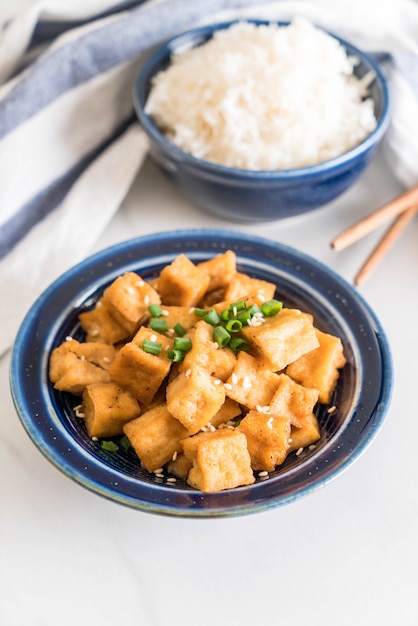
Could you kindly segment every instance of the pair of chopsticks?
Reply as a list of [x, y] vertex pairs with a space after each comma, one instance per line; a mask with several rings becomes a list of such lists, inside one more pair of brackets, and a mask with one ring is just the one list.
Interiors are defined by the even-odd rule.
[[334, 250], [338, 251], [343, 249], [360, 239], [390, 219], [394, 220], [393, 222], [364, 263], [353, 280], [356, 285], [362, 284], [370, 275], [381, 260], [410, 222], [418, 211], [418, 185], [417, 185], [381, 207], [340, 234], [331, 241], [331, 246]]

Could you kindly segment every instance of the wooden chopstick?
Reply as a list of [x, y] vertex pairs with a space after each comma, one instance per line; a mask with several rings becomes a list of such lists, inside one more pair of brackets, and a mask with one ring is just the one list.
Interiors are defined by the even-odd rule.
[[374, 230], [386, 221], [396, 217], [414, 206], [418, 206], [418, 185], [417, 185], [386, 204], [382, 206], [368, 216], [354, 224], [331, 241], [331, 247], [338, 251], [350, 245]]
[[397, 218], [384, 235], [365, 262], [355, 277], [354, 283], [358, 286], [365, 282], [365, 281], [372, 272], [383, 257], [418, 211], [418, 201], [417, 204], [403, 211]]

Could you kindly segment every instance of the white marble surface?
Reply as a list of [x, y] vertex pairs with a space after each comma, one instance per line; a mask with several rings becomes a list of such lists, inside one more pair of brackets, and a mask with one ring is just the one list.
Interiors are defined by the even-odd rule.
[[[9, 354], [0, 361], [0, 625], [5, 626], [68, 626], [93, 624], [134, 626], [214, 626], [242, 626], [288, 624], [318, 626], [346, 626], [371, 624], [413, 626], [418, 623], [417, 562], [418, 469], [415, 446], [418, 436], [416, 390], [418, 339], [417, 327], [418, 293], [418, 220], [413, 222], [367, 283], [359, 290], [379, 316], [391, 344], [395, 367], [395, 385], [392, 403], [384, 426], [369, 449], [353, 466], [323, 489], [291, 505], [262, 514], [223, 520], [185, 520], [148, 515], [119, 506], [81, 488], [51, 466], [28, 439], [13, 409], [8, 380]], [[202, 227], [225, 227], [265, 236], [297, 248], [326, 263], [349, 280], [382, 232], [378, 231], [341, 253], [332, 252], [328, 243], [335, 234], [400, 191], [383, 159], [379, 155], [361, 180], [339, 200], [309, 216], [270, 224], [246, 226], [222, 222], [200, 211], [178, 195], [151, 163], [147, 162], [122, 207], [95, 246], [95, 251], [130, 237], [173, 228]]]

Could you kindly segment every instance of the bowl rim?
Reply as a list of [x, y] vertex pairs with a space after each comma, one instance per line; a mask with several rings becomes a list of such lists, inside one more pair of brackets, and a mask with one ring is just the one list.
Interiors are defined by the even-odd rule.
[[[260, 512], [290, 503], [321, 488], [348, 468], [370, 445], [382, 425], [389, 408], [393, 384], [393, 366], [390, 348], [385, 334], [376, 316], [364, 299], [348, 282], [322, 263], [290, 247], [268, 239], [232, 231], [213, 229], [192, 229], [157, 233], [125, 241], [94, 254], [67, 271], [49, 286], [31, 307], [21, 325], [13, 347], [10, 368], [10, 382], [13, 402], [23, 427], [41, 453], [63, 473], [89, 490], [108, 499], [141, 511], [181, 517], [228, 517]], [[360, 312], [368, 332], [362, 338], [367, 343], [368, 333], [378, 354], [382, 376], [369, 399], [371, 380], [367, 381], [364, 392], [360, 389], [349, 421], [343, 432], [347, 443], [335, 441], [319, 453], [282, 479], [278, 476], [257, 486], [258, 491], [244, 487], [216, 494], [205, 494], [194, 490], [185, 493], [193, 499], [193, 505], [189, 504], [183, 491], [176, 493], [176, 487], [146, 484], [107, 465], [82, 446], [59, 418], [56, 407], [51, 399], [51, 386], [47, 381], [47, 358], [58, 330], [70, 313], [82, 305], [96, 288], [131, 267], [138, 267], [140, 251], [144, 254], [144, 262], [148, 264], [169, 248], [168, 258], [174, 258], [174, 250], [188, 252], [180, 246], [190, 241], [189, 253], [198, 254], [203, 248], [208, 258], [214, 255], [213, 242], [226, 249], [235, 246], [243, 258], [273, 262], [275, 257], [281, 273], [301, 282], [304, 291], [309, 288], [311, 295], [329, 299], [331, 285], [333, 308], [329, 305], [334, 315], [337, 306], [347, 312], [349, 306]], [[316, 288], [308, 287], [306, 276], [316, 276], [319, 282]], [[36, 387], [36, 397], [29, 397], [32, 384]], [[366, 405], [374, 406], [371, 415], [366, 415]], [[261, 258], [248, 256], [260, 250]], [[371, 358], [359, 352], [359, 359]], [[147, 249], [156, 251], [147, 257]], [[256, 493], [258, 497], [250, 498], [251, 493]], [[177, 503], [169, 500], [178, 497]], [[296, 487], [292, 482], [296, 475]]]
[[[253, 170], [226, 166], [202, 159], [191, 154], [169, 141], [160, 131], [150, 115], [145, 113], [141, 95], [147, 84], [149, 74], [154, 75], [153, 67], [170, 56], [176, 49], [181, 47], [186, 48], [184, 41], [194, 44], [196, 39], [210, 39], [210, 35], [219, 30], [225, 29], [236, 23], [247, 22], [259, 25], [277, 24], [281, 26], [288, 26], [291, 21], [272, 20], [250, 19], [235, 19], [197, 27], [183, 32], [171, 38], [150, 53], [137, 74], [133, 87], [133, 99], [135, 112], [144, 132], [156, 142], [175, 161], [180, 162], [194, 169], [204, 169], [213, 176], [243, 178], [256, 181], [272, 179], [281, 180], [315, 177], [335, 168], [348, 167], [354, 159], [366, 152], [382, 139], [387, 129], [390, 121], [391, 103], [390, 94], [387, 82], [376, 60], [368, 53], [323, 27], [316, 26], [335, 39], [348, 51], [370, 66], [375, 73], [375, 80], [379, 81], [379, 86], [382, 93], [382, 113], [375, 128], [362, 142], [342, 154], [317, 164], [296, 168], [272, 170]], [[187, 47], [192, 48], [193, 44]]]

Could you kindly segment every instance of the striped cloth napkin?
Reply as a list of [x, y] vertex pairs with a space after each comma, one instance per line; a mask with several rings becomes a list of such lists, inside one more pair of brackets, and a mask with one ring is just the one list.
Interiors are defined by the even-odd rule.
[[237, 18], [253, 17], [289, 20], [295, 15], [301, 15], [369, 50], [390, 53], [384, 67], [390, 82], [393, 101], [393, 121], [386, 138], [385, 152], [399, 180], [406, 186], [418, 183], [418, 4], [413, 0], [399, 0], [395, 3], [375, 0], [315, 0], [303, 1], [269, 0], [155, 0], [151, 1], [63, 0], [55, 2], [40, 1], [3, 26], [0, 40], [0, 356], [10, 348], [19, 325], [30, 305], [49, 283], [70, 266], [85, 257], [125, 197], [147, 153], [147, 142], [134, 118], [131, 94], [133, 81], [143, 57], [153, 46], [195, 25]]

